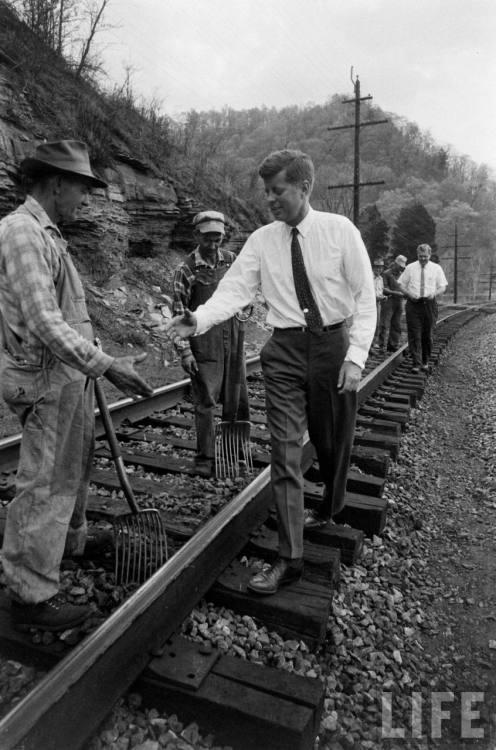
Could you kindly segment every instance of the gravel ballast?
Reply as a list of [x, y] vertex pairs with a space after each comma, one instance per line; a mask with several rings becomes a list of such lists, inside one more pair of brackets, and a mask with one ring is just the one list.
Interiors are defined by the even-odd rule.
[[[316, 750], [463, 750], [496, 748], [496, 681], [493, 674], [496, 660], [496, 543], [494, 531], [496, 516], [496, 481], [494, 443], [496, 432], [496, 331], [494, 315], [471, 321], [456, 337], [427, 383], [425, 394], [412, 413], [410, 427], [403, 437], [398, 460], [392, 464], [384, 492], [389, 502], [387, 526], [383, 536], [366, 540], [362, 559], [352, 568], [342, 566], [340, 591], [334, 597], [325, 642], [318, 653], [312, 653], [302, 641], [286, 640], [252, 619], [201, 601], [183, 625], [183, 633], [194, 640], [210, 642], [223, 652], [247, 660], [322, 680], [327, 692]], [[92, 750], [137, 748], [141, 750], [196, 750], [222, 746], [199, 726], [143, 708], [138, 695], [127, 695], [89, 745]], [[11, 663], [7, 683], [17, 667]]]
[[[387, 526], [383, 535], [366, 541], [362, 560], [352, 568], [343, 567], [340, 591], [334, 598], [326, 640], [318, 653], [310, 653], [303, 642], [285, 640], [251, 619], [202, 602], [184, 623], [183, 632], [194, 640], [209, 641], [228, 654], [323, 680], [327, 692], [316, 750], [467, 750], [474, 748], [493, 750], [496, 744], [494, 659], [496, 652], [496, 542], [493, 535], [496, 516], [496, 477], [493, 445], [496, 432], [496, 331], [492, 315], [469, 323], [456, 337], [427, 383], [425, 394], [414, 411], [396, 463], [392, 464], [384, 493], [389, 502]], [[90, 747], [97, 749], [135, 747], [139, 750], [159, 750], [164, 747], [193, 750], [216, 745], [214, 737], [188, 732], [187, 737], [167, 732], [158, 738], [155, 730], [145, 731], [147, 711], [136, 712], [135, 698], [133, 719], [126, 721], [119, 706], [119, 734], [101, 734]], [[172, 716], [172, 725], [181, 720]]]

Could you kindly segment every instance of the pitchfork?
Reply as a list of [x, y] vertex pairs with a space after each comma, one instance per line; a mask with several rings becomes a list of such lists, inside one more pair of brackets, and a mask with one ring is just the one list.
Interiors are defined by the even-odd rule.
[[168, 558], [166, 534], [162, 519], [158, 510], [152, 508], [141, 510], [138, 505], [128, 478], [103, 389], [99, 380], [95, 378], [95, 394], [107, 439], [124, 495], [132, 512], [114, 517], [113, 526], [115, 549], [115, 576], [117, 584], [141, 583], [160, 568]]
[[239, 405], [241, 381], [244, 370], [244, 330], [245, 322], [251, 315], [252, 309], [251, 307], [247, 315], [239, 312], [236, 316], [239, 322], [238, 341], [235, 363], [234, 382], [226, 384], [230, 392], [228, 401], [230, 412], [230, 419], [222, 421], [217, 425], [215, 433], [215, 474], [217, 478], [236, 477], [240, 475], [240, 460], [245, 461], [246, 471], [251, 472], [253, 468], [250, 435], [251, 425], [249, 421], [236, 419]]

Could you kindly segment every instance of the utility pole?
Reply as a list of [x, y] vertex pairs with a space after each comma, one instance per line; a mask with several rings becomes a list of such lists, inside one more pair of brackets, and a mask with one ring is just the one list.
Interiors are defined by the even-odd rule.
[[384, 180], [376, 181], [360, 182], [360, 128], [390, 122], [386, 119], [374, 121], [360, 122], [360, 106], [362, 101], [371, 100], [372, 96], [368, 95], [361, 98], [360, 91], [360, 81], [358, 76], [353, 80], [353, 68], [351, 68], [351, 79], [354, 86], [354, 99], [343, 100], [343, 103], [354, 103], [355, 107], [355, 116], [353, 125], [347, 125], [331, 127], [327, 130], [334, 131], [354, 128], [354, 174], [353, 183], [334, 185], [328, 186], [328, 190], [343, 188], [353, 188], [353, 223], [358, 226], [360, 207], [360, 187], [364, 186], [384, 184]]
[[443, 260], [454, 260], [454, 266], [453, 301], [455, 305], [458, 300], [458, 261], [463, 260], [470, 259], [470, 256], [459, 257], [458, 252], [460, 247], [467, 248], [472, 246], [470, 245], [458, 245], [458, 234], [457, 223], [455, 219], [454, 238], [454, 258], [443, 258]]
[[458, 236], [457, 223], [455, 220], [454, 239], [454, 303], [457, 304], [458, 280]]
[[487, 274], [487, 278], [480, 278], [478, 283], [489, 283], [488, 292], [488, 301], [492, 300], [492, 291], [493, 281], [496, 280], [496, 272], [494, 269], [493, 263], [491, 261], [490, 267], [489, 274]]

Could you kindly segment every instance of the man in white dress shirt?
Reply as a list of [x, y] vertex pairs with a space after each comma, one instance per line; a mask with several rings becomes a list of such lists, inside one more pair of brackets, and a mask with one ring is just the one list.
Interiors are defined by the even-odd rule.
[[417, 248], [417, 261], [408, 264], [397, 280], [406, 297], [406, 318], [409, 349], [412, 360], [412, 372], [428, 371], [428, 363], [432, 348], [433, 332], [437, 317], [437, 304], [436, 297], [444, 292], [447, 287], [447, 281], [444, 273], [440, 265], [430, 261], [431, 247], [427, 244], [420, 244]]
[[[265, 382], [268, 424], [271, 436], [271, 479], [273, 496], [278, 513], [279, 557], [270, 568], [253, 576], [248, 587], [257, 594], [274, 594], [279, 586], [298, 579], [303, 571], [303, 528], [325, 524], [343, 508], [348, 467], [354, 433], [357, 389], [376, 327], [376, 303], [371, 265], [359, 231], [343, 216], [313, 210], [309, 202], [314, 180], [314, 168], [311, 159], [300, 151], [284, 150], [271, 153], [262, 163], [258, 172], [264, 182], [266, 197], [275, 220], [253, 233], [207, 303], [169, 323], [169, 327], [182, 336], [203, 333], [251, 302], [259, 286], [268, 306], [267, 323], [273, 327], [273, 334], [260, 353]], [[325, 492], [320, 514], [304, 512], [301, 455], [304, 432], [307, 426], [311, 440], [316, 449]], [[351, 317], [350, 328], [344, 322]]]

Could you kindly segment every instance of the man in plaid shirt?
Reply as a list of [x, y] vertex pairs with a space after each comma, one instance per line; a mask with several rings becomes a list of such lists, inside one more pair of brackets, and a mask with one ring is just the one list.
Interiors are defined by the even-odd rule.
[[71, 140], [40, 144], [34, 154], [22, 162], [21, 169], [33, 181], [26, 202], [0, 222], [0, 329], [2, 377], [2, 395], [11, 410], [19, 417], [23, 430], [16, 484], [16, 495], [8, 509], [2, 552], [3, 569], [10, 592], [12, 617], [15, 625], [56, 631], [76, 626], [91, 613], [90, 607], [68, 604], [59, 593], [60, 562], [64, 553], [79, 555], [84, 552], [87, 533], [85, 512], [93, 446], [94, 417], [93, 380], [102, 375], [127, 395], [151, 396], [152, 390], [133, 367], [147, 355], [112, 358], [95, 346], [81, 281], [56, 223], [74, 219], [79, 208], [88, 205], [90, 188], [107, 186], [92, 173], [86, 144]]
[[[212, 473], [214, 454], [214, 407], [221, 400], [223, 407], [223, 419], [249, 420], [249, 413], [244, 356], [241, 363], [237, 361], [239, 321], [233, 317], [212, 328], [203, 335], [186, 339], [176, 338], [174, 344], [181, 357], [182, 367], [191, 378], [194, 403], [197, 440], [196, 466], [204, 474]], [[215, 211], [204, 211], [196, 215], [193, 220], [194, 231], [198, 246], [177, 269], [173, 278], [173, 315], [181, 315], [187, 310], [194, 310], [208, 300], [235, 259], [235, 254], [220, 247], [225, 235], [225, 219], [222, 213]], [[230, 390], [226, 385], [235, 378], [238, 367], [243, 368], [237, 414], [231, 415]]]

